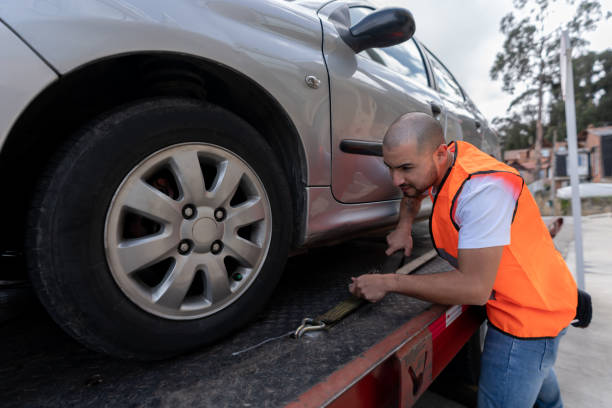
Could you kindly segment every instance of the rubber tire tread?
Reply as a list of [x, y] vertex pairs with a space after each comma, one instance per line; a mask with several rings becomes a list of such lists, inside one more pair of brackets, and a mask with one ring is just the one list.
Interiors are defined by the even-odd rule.
[[[50, 159], [47, 168], [37, 184], [29, 213], [25, 246], [30, 280], [39, 298], [51, 316], [68, 334], [91, 349], [122, 358], [145, 360], [162, 359], [220, 339], [253, 319], [264, 305], [280, 278], [288, 253], [292, 230], [291, 197], [287, 181], [272, 149], [255, 129], [235, 114], [214, 105], [186, 99], [162, 98], [134, 102], [102, 116], [71, 136]], [[190, 321], [167, 320], [151, 315], [135, 305], [118, 288], [106, 264], [103, 245], [104, 218], [111, 198], [126, 172], [154, 151], [139, 149], [135, 141], [151, 145], [176, 142], [201, 141], [234, 147], [255, 160], [250, 163], [264, 183], [272, 208], [272, 239], [267, 256], [259, 275], [248, 290], [236, 301], [214, 315]], [[105, 174], [83, 174], [84, 159], [90, 162], [85, 168], [107, 169]], [[171, 131], [175, 124], [182, 127], [180, 133]], [[85, 196], [87, 202], [73, 202]], [[149, 137], [142, 141], [141, 131]], [[62, 225], [66, 219], [70, 225]]]

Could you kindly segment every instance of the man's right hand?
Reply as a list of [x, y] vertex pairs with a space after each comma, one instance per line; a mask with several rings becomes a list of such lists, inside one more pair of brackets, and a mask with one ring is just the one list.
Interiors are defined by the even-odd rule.
[[413, 245], [413, 240], [411, 234], [411, 227], [399, 227], [393, 231], [388, 234], [386, 238], [388, 244], [388, 248], [385, 252], [388, 256], [399, 250], [404, 250], [405, 256], [409, 256], [411, 253]]

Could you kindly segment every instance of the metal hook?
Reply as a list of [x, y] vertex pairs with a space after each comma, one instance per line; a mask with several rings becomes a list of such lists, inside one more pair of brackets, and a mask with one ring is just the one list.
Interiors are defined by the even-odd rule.
[[302, 337], [304, 333], [311, 331], [315, 331], [322, 330], [326, 328], [326, 323], [310, 318], [304, 318], [301, 325], [297, 328], [293, 335], [293, 337], [298, 339]]

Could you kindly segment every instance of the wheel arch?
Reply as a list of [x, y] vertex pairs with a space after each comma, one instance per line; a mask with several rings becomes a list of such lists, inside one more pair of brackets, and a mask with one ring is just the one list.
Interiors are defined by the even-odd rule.
[[2, 234], [0, 248], [20, 250], [22, 244], [26, 210], [29, 205], [32, 184], [36, 182], [50, 157], [68, 136], [100, 114], [136, 100], [159, 97], [182, 97], [206, 101], [220, 106], [241, 117], [257, 130], [267, 141], [277, 156], [287, 177], [293, 199], [294, 230], [293, 243], [297, 243], [305, 228], [306, 195], [307, 169], [305, 150], [295, 125], [279, 102], [254, 80], [224, 65], [199, 57], [177, 53], [144, 52], [118, 55], [91, 62], [75, 69], [64, 75], [44, 89], [27, 107], [18, 118], [7, 137], [0, 155], [0, 168], [4, 174], [19, 174], [19, 177], [6, 177], [11, 181], [4, 187], [20, 198], [4, 205], [11, 215], [10, 225], [6, 230], [13, 234]]

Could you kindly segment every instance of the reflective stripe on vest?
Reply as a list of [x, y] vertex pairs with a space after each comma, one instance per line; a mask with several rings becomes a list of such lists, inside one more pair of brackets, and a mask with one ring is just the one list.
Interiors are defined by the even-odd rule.
[[518, 198], [511, 227], [511, 244], [504, 247], [491, 298], [486, 305], [488, 320], [497, 328], [511, 335], [523, 338], [554, 337], [571, 322], [576, 313], [577, 293], [576, 284], [560, 253], [556, 250], [547, 228], [542, 219], [536, 203], [519, 174], [515, 169], [500, 162], [468, 143], [459, 141], [449, 144], [449, 150], [455, 154], [454, 164], [449, 168], [433, 200], [433, 206], [430, 218], [430, 230], [433, 243], [441, 257], [457, 268], [459, 228], [455, 220], [456, 202], [465, 182], [470, 179], [486, 175], [497, 179]]

